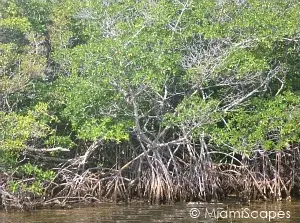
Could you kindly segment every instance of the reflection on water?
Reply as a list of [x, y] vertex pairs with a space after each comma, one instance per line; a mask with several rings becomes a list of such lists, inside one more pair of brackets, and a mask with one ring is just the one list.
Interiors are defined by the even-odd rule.
[[[22, 212], [8, 213], [0, 212], [0, 222], [3, 223], [85, 223], [92, 222], [110, 223], [115, 222], [119, 223], [158, 222], [183, 222], [187, 223], [191, 222], [237, 222], [241, 223], [252, 222], [300, 222], [300, 201], [296, 202], [259, 203], [243, 206], [233, 203], [212, 203], [192, 204], [158, 205], [139, 204], [123, 205], [119, 205], [103, 204], [96, 207], [92, 207], [76, 208], [68, 210], [40, 210], [29, 212]], [[213, 218], [218, 216], [218, 220]]]

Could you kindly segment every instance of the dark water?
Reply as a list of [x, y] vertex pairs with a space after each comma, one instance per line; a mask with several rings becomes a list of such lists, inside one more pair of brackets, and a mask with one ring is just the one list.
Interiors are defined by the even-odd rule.
[[168, 222], [173, 223], [182, 222], [186, 223], [193, 222], [238, 222], [242, 223], [251, 222], [300, 222], [300, 202], [293, 201], [291, 202], [261, 203], [252, 204], [248, 206], [236, 204], [232, 202], [224, 203], [178, 204], [172, 205], [158, 205], [140, 204], [122, 205], [100, 204], [95, 207], [85, 207], [66, 210], [40, 210], [29, 212], [18, 212], [10, 213], [0, 212], [0, 222], [3, 223], [90, 223], [88, 222], [96, 223], [100, 222], [106, 223], [110, 223], [114, 222], [119, 223]]

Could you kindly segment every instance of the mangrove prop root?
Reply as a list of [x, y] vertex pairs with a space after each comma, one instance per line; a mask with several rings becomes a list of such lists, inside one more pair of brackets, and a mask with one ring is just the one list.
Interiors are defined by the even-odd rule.
[[[38, 202], [43, 206], [58, 206], [63, 207], [68, 204], [79, 202], [122, 201], [126, 202], [135, 199], [142, 199], [154, 203], [181, 201], [191, 201], [200, 200], [204, 201], [219, 200], [231, 194], [235, 194], [243, 200], [259, 199], [268, 200], [290, 199], [292, 189], [300, 184], [300, 154], [298, 148], [292, 148], [281, 151], [255, 151], [248, 157], [238, 160], [231, 154], [226, 155], [236, 162], [225, 162], [219, 163], [213, 162], [213, 153], [209, 152], [205, 144], [198, 146], [191, 143], [187, 145], [172, 147], [168, 145], [155, 149], [142, 150], [130, 159], [118, 164], [119, 168], [106, 168], [102, 167], [82, 169], [91, 153], [84, 158], [79, 158], [69, 165], [58, 170], [55, 181], [48, 186], [44, 197], [42, 201], [27, 200], [9, 191], [7, 185], [1, 185], [0, 190], [2, 207], [9, 208], [13, 207], [23, 209], [33, 206]], [[94, 144], [91, 148], [98, 147], [102, 144]]]

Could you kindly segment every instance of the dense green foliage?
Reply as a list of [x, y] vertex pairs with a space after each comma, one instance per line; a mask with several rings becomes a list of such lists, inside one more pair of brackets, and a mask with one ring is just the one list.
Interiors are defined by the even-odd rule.
[[[90, 143], [101, 138], [105, 144], [103, 154], [108, 157], [112, 150], [120, 145], [132, 145], [132, 131], [136, 134], [139, 142], [149, 148], [164, 143], [189, 139], [197, 141], [202, 134], [209, 136], [211, 146], [214, 150], [227, 152], [233, 150], [238, 153], [250, 155], [252, 151], [259, 149], [270, 150], [280, 150], [300, 141], [299, 118], [300, 63], [299, 59], [300, 45], [300, 3], [295, 0], [177, 0], [127, 0], [121, 1], [107, 0], [103, 1], [91, 0], [84, 1], [72, 0], [59, 1], [55, 0], [0, 0], [0, 170], [7, 172], [17, 171], [21, 176], [35, 176], [37, 180], [26, 189], [42, 193], [43, 183], [53, 178], [53, 173], [45, 171], [54, 167], [45, 161], [25, 157], [27, 152], [33, 148], [37, 149], [59, 147], [71, 149], [73, 155], [84, 154]], [[50, 157], [66, 158], [65, 153], [53, 152]], [[19, 185], [13, 182], [10, 186], [14, 192]], [[100, 165], [107, 165], [109, 161], [103, 158]]]

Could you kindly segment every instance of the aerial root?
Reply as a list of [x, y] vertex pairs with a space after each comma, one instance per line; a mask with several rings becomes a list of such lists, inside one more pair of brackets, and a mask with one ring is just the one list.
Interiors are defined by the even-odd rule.
[[251, 156], [235, 162], [214, 163], [212, 158], [213, 154], [203, 148], [199, 151], [194, 144], [190, 144], [187, 151], [183, 148], [176, 150], [162, 148], [152, 151], [142, 152], [130, 160], [123, 163], [119, 169], [102, 167], [86, 169], [82, 173], [71, 165], [61, 168], [57, 173], [56, 179], [46, 189], [44, 197], [33, 197], [29, 194], [21, 191], [14, 193], [10, 192], [8, 183], [0, 185], [1, 204], [6, 208], [31, 209], [38, 206], [58, 206], [63, 207], [67, 205], [79, 202], [89, 203], [107, 201], [126, 202], [140, 199], [153, 203], [184, 201], [206, 201], [221, 200], [232, 194], [236, 194], [241, 200], [249, 200], [253, 199], [272, 200], [290, 199], [293, 188], [300, 186], [300, 153], [298, 148], [289, 149], [282, 151], [254, 151]]

